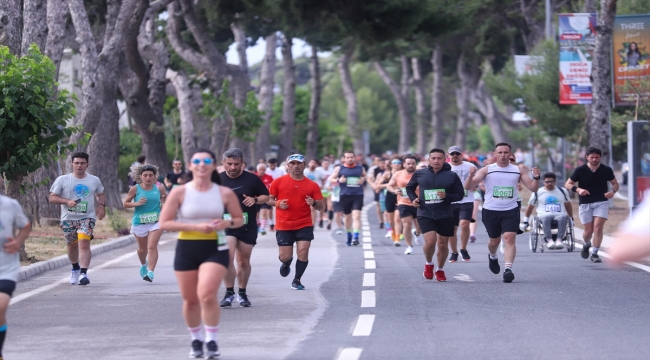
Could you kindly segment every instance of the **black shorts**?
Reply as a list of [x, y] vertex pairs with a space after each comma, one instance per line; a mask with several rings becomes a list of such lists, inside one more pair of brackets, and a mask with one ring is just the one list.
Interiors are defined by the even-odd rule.
[[483, 208], [482, 213], [482, 220], [486, 228], [489, 237], [492, 239], [500, 238], [503, 233], [510, 232], [516, 233], [519, 229], [520, 213], [520, 209], [517, 207], [513, 209], [502, 211], [491, 210]]
[[471, 221], [473, 212], [474, 202], [468, 203], [470, 202], [466, 203], [452, 204], [452, 209], [454, 221], [455, 226], [459, 226], [461, 220], [466, 220]]
[[1, 280], [0, 281], [0, 293], [4, 293], [11, 297], [16, 287], [16, 282], [11, 280], [3, 279]]
[[276, 238], [278, 246], [292, 246], [297, 241], [310, 241], [314, 239], [313, 226], [310, 226], [295, 230], [276, 230]]
[[346, 215], [350, 214], [354, 210], [362, 210], [363, 206], [363, 195], [340, 195], [340, 205], [342, 209], [342, 212]]
[[273, 208], [269, 205], [265, 203], [260, 205], [260, 209], [269, 209], [269, 210]]
[[398, 209], [400, 216], [400, 218], [405, 218], [410, 216], [414, 218], [414, 219], [417, 218], [417, 208], [413, 206], [405, 205], [398, 205]]
[[226, 229], [226, 236], [232, 236], [245, 243], [251, 245], [256, 245], [258, 235], [257, 230], [257, 226], [252, 227], [248, 226], [244, 226], [246, 227], [242, 227], [234, 229]]
[[379, 200], [380, 194], [377, 192], [375, 192], [374, 195], [374, 200], [375, 202], [379, 202]]
[[388, 192], [385, 195], [385, 202], [386, 212], [390, 213], [394, 213], [396, 211], [397, 207], [397, 197], [394, 193], [386, 191]]
[[339, 201], [334, 202], [334, 201], [332, 202], [333, 212], [341, 212], [343, 211], [341, 205]]
[[229, 262], [229, 250], [225, 250], [219, 251], [217, 247], [217, 240], [178, 240], [177, 243], [174, 261], [174, 271], [187, 271], [198, 270], [201, 264], [208, 262], [214, 262], [222, 265], [226, 268], [228, 268]]
[[431, 232], [435, 232], [441, 236], [450, 237], [454, 235], [455, 231], [453, 222], [451, 218], [433, 219], [426, 217], [419, 217], [417, 218], [420, 229], [423, 233]]

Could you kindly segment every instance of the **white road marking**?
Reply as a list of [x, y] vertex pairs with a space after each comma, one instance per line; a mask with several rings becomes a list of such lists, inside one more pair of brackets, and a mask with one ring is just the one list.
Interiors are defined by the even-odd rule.
[[372, 244], [368, 243], [362, 244], [363, 245], [363, 249], [365, 250], [369, 250], [372, 249]]
[[374, 260], [365, 260], [365, 269], [376, 269], [376, 261]]
[[342, 349], [337, 358], [337, 360], [357, 360], [359, 359], [363, 349], [359, 348], [346, 348]]
[[370, 315], [366, 314], [364, 315], [359, 315], [359, 317], [352, 335], [355, 336], [368, 336], [371, 334], [373, 325], [374, 323], [375, 315]]
[[374, 287], [375, 285], [375, 273], [364, 273], [363, 282], [363, 286], [366, 287]]
[[460, 274], [456, 276], [454, 276], [454, 279], [461, 281], [470, 282], [474, 282], [474, 280], [468, 275], [464, 274]]
[[362, 240], [364, 241], [362, 242], [372, 242], [372, 238], [369, 236], [363, 236]]
[[364, 258], [369, 259], [373, 259], [374, 257], [374, 251], [364, 251]]
[[371, 237], [371, 233], [366, 231], [363, 231], [362, 234], [363, 237]]
[[[623, 262], [628, 265], [639, 269], [650, 273], [650, 267], [648, 266], [633, 262]], [[598, 255], [611, 260], [611, 256], [603, 251], [599, 251]], [[582, 244], [575, 243], [575, 247], [581, 249], [583, 248]]]
[[365, 231], [370, 231], [370, 229], [369, 225], [362, 225], [362, 230]]
[[375, 307], [376, 305], [376, 298], [375, 291], [373, 290], [363, 290], [362, 293], [361, 307], [363, 308], [368, 307]]

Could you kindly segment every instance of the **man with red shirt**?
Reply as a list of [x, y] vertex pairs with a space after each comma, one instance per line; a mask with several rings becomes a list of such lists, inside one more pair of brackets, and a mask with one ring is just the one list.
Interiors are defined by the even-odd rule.
[[279, 248], [279, 259], [282, 263], [280, 273], [282, 277], [288, 276], [293, 258], [293, 246], [296, 242], [297, 252], [296, 271], [291, 287], [296, 290], [305, 290], [300, 280], [308, 264], [308, 254], [311, 242], [314, 238], [313, 225], [311, 214], [311, 207], [319, 211], [323, 210], [323, 198], [319, 185], [304, 176], [305, 162], [304, 155], [296, 154], [287, 157], [287, 164], [288, 174], [280, 177], [273, 181], [269, 190], [270, 196], [269, 205], [276, 207], [276, 237]]
[[[266, 235], [266, 228], [272, 207], [266, 203], [260, 205], [259, 220], [260, 218], [260, 235]], [[259, 163], [256, 168], [257, 170], [257, 174], [268, 189], [273, 181], [273, 176], [266, 174], [267, 166], [263, 163]]]

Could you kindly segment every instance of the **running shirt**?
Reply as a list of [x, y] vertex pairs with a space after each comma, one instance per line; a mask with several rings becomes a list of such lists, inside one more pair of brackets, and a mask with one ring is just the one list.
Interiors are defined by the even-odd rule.
[[[235, 178], [230, 178], [224, 171], [220, 174], [222, 185], [231, 188], [238, 198], [243, 212], [243, 224], [242, 228], [257, 228], [256, 220], [258, 210], [258, 206], [254, 205], [250, 207], [243, 204], [245, 198], [244, 195], [251, 197], [257, 197], [263, 195], [268, 195], [269, 191], [262, 181], [259, 176], [244, 170], [241, 175]], [[224, 214], [224, 219], [228, 220], [229, 214]]]
[[[207, 191], [200, 192], [195, 188], [193, 182], [184, 186], [185, 192], [183, 202], [178, 211], [179, 222], [196, 224], [199, 223], [211, 222], [223, 218], [225, 208], [220, 190], [219, 185], [212, 183], [212, 187]], [[218, 240], [218, 235], [216, 232], [208, 234], [195, 231], [180, 231], [178, 237], [179, 240]], [[219, 244], [220, 246], [219, 250], [223, 250], [223, 244]], [[223, 240], [225, 242], [225, 235]]]
[[135, 207], [132, 222], [133, 226], [157, 223], [159, 219], [160, 211], [161, 207], [160, 200], [161, 195], [158, 186], [154, 184], [152, 190], [145, 190], [138, 184], [136, 184], [136, 195], [133, 201], [137, 202], [144, 197], [147, 200], [145, 204]]
[[520, 180], [520, 171], [517, 165], [509, 164], [504, 168], [495, 163], [487, 166], [488, 171], [484, 180], [484, 184], [486, 189], [485, 196], [484, 208], [490, 210], [502, 211], [514, 209], [518, 207], [517, 201], [519, 193], [518, 190], [518, 184]]
[[269, 189], [271, 184], [273, 180], [273, 177], [267, 174], [263, 175], [265, 176], [260, 176], [260, 178], [263, 183], [266, 187], [268, 189]]
[[271, 167], [267, 167], [266, 174], [267, 174], [273, 177], [274, 180], [286, 174], [286, 172], [280, 166], [276, 166], [276, 168], [274, 169], [269, 168]]
[[66, 204], [61, 204], [61, 221], [68, 220], [79, 220], [88, 218], [95, 219], [95, 195], [101, 195], [104, 191], [104, 187], [98, 177], [88, 174], [84, 178], [80, 179], [76, 178], [72, 173], [57, 177], [50, 189], [50, 192], [58, 195], [62, 198], [67, 199], [77, 200], [77, 205], [73, 208], [68, 208]]
[[569, 201], [567, 190], [555, 186], [553, 190], [548, 190], [545, 188], [540, 188], [537, 193], [533, 193], [530, 198], [528, 204], [531, 205], [536, 206], [536, 211], [539, 216], [562, 214], [567, 214], [564, 203]]
[[9, 254], [4, 252], [4, 245], [7, 241], [7, 237], [14, 237], [14, 229], [21, 229], [29, 224], [29, 220], [25, 215], [18, 201], [0, 194], [0, 280], [18, 281], [18, 277], [20, 266], [19, 253]]
[[411, 179], [415, 171], [411, 173], [405, 170], [401, 170], [396, 172], [391, 176], [395, 179], [395, 188], [397, 188], [401, 191], [400, 195], [397, 195], [397, 204], [402, 205], [413, 206], [411, 201], [407, 195], [405, 187]]
[[[469, 175], [470, 168], [475, 167], [471, 162], [463, 161], [461, 165], [453, 165], [450, 161], [451, 170], [457, 174], [461, 180], [464, 185]], [[474, 201], [474, 191], [464, 190], [464, 197], [461, 201], [455, 202], [452, 204], [466, 203], [470, 203]]]
[[286, 175], [274, 180], [269, 191], [271, 196], [275, 197], [277, 202], [287, 199], [288, 209], [282, 209], [276, 206], [276, 226], [277, 230], [296, 230], [311, 226], [313, 226], [310, 207], [306, 202], [306, 196], [312, 197], [315, 201], [323, 199], [320, 188], [316, 183], [307, 178], [300, 180], [295, 180], [289, 175]]
[[306, 177], [318, 184], [321, 189], [323, 186], [323, 181], [325, 178], [325, 174], [321, 172], [318, 168], [314, 169], [313, 171], [308, 168], [305, 168], [303, 172], [305, 176]]
[[364, 190], [360, 180], [363, 174], [363, 167], [359, 165], [355, 165], [354, 167], [340, 166], [339, 173], [339, 177], [344, 176], [346, 177], [346, 182], [342, 183], [338, 182], [341, 190], [340, 195], [343, 196], [363, 196]]
[[178, 186], [178, 180], [184, 177], [185, 176], [185, 172], [183, 171], [177, 174], [172, 171], [173, 172], [168, 173], [166, 177], [171, 183], [172, 184], [172, 188], [176, 186]]
[[579, 204], [586, 204], [598, 202], [608, 201], [604, 194], [609, 191], [607, 183], [615, 178], [612, 168], [601, 163], [595, 172], [591, 170], [586, 163], [576, 168], [570, 178], [573, 181], [579, 183], [576, 185], [580, 188], [588, 190], [590, 194], [585, 196], [579, 196]]
[[[322, 167], [318, 167], [317, 170], [320, 170], [326, 178], [326, 179], [330, 177], [334, 171], [334, 166], [330, 165], [329, 167], [328, 165], [328, 169], [326, 169]], [[330, 180], [326, 180], [326, 186], [329, 181]]]

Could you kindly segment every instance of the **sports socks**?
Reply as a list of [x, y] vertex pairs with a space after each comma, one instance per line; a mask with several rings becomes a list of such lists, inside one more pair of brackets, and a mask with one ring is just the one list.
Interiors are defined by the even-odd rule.
[[80, 273], [82, 274], [86, 274], [87, 272], [87, 268], [80, 268]]
[[328, 212], [328, 219], [331, 221], [333, 218], [334, 213], [332, 212], [334, 211], [330, 210]]
[[392, 228], [390, 224], [390, 222], [386, 221], [383, 223], [385, 224], [385, 228], [388, 232], [392, 232]]
[[599, 247], [592, 247], [591, 250], [592, 255], [597, 255], [599, 250]]
[[359, 234], [360, 230], [356, 229], [353, 232], [353, 238], [356, 240], [360, 239], [359, 238]]
[[218, 326], [212, 326], [204, 325], [205, 333], [206, 337], [205, 341], [208, 342], [213, 341], [217, 342], [217, 338]]
[[513, 263], [506, 262], [505, 264], [505, 268], [508, 269], [512, 269]]
[[78, 263], [73, 263], [72, 265], [72, 269], [76, 271], [79, 271], [80, 269], [80, 267]]
[[261, 227], [262, 229], [266, 229], [268, 221], [269, 220], [262, 220], [260, 221]]
[[4, 340], [6, 336], [7, 328], [7, 324], [3, 324], [5, 325], [0, 326], [0, 357], [2, 357], [2, 351]]
[[346, 228], [347, 236], [348, 241], [351, 241], [352, 239], [352, 230], [347, 230]]
[[305, 271], [308, 265], [308, 261], [304, 261], [298, 260], [296, 262], [296, 270], [294, 278], [294, 280], [300, 280]]
[[196, 340], [198, 340], [202, 342], [205, 340], [201, 331], [201, 326], [199, 325], [198, 327], [192, 328], [188, 327], [188, 329], [191, 335], [193, 341]]
[[490, 254], [490, 259], [494, 260], [498, 259], [498, 257], [496, 253], [495, 254], [491, 254], [490, 252], [489, 256]]
[[432, 262], [429, 262], [425, 261], [425, 265], [434, 265], [434, 264], [433, 260]]
[[238, 293], [239, 294], [244, 294], [245, 296], [246, 292], [246, 289], [244, 288], [239, 288]]
[[438, 267], [437, 266], [436, 271], [444, 271], [443, 268]]
[[234, 287], [227, 287], [226, 289], [226, 293], [232, 294], [236, 293], [234, 291]]

